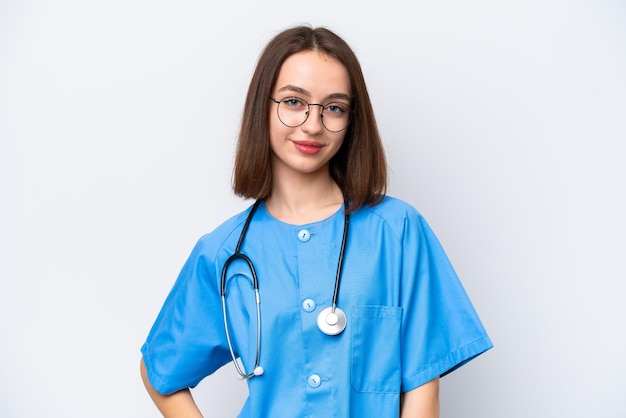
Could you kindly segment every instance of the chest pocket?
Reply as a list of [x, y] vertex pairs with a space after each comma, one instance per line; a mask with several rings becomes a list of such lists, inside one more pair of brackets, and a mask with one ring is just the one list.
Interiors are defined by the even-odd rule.
[[351, 370], [351, 384], [356, 391], [363, 392], [390, 393], [399, 393], [401, 385], [400, 335], [402, 314], [402, 308], [385, 306], [353, 306], [352, 311], [352, 347]]

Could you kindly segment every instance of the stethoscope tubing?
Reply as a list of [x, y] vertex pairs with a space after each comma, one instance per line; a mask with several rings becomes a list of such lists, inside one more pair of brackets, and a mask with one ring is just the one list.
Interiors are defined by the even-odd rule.
[[[341, 280], [341, 276], [343, 265], [344, 256], [348, 233], [349, 227], [349, 215], [344, 215], [344, 225], [340, 250], [336, 275], [334, 288], [332, 300], [332, 312], [334, 313], [337, 306], [340, 284]], [[346, 210], [345, 206], [343, 210]]]
[[[261, 322], [259, 286], [256, 271], [251, 259], [245, 254], [240, 251], [252, 218], [263, 200], [259, 199], [255, 202], [246, 219], [234, 253], [226, 260], [222, 269], [220, 288], [223, 318], [227, 343], [236, 369], [241, 378], [246, 379], [264, 374], [263, 368], [259, 366], [261, 346]], [[226, 276], [228, 268], [234, 260], [243, 260], [248, 266], [252, 275], [253, 287], [255, 294], [257, 325], [256, 352], [254, 366], [252, 373], [246, 373], [242, 363], [241, 367], [236, 359], [230, 336], [226, 303]], [[349, 228], [349, 214], [344, 214], [344, 225], [332, 299], [331, 307], [323, 310], [318, 317], [318, 326], [322, 332], [328, 335], [338, 335], [345, 329], [346, 323], [345, 313], [337, 307], [343, 264]], [[332, 316], [333, 320], [329, 320]]]
[[[241, 378], [246, 379], [263, 373], [262, 369], [259, 365], [260, 358], [261, 340], [260, 298], [257, 274], [251, 259], [240, 250], [248, 228], [253, 216], [261, 202], [259, 199], [254, 205], [245, 222], [234, 253], [225, 261], [222, 271], [220, 288], [224, 326], [230, 353], [237, 371]], [[226, 276], [228, 268], [232, 262], [239, 259], [244, 260], [248, 266], [252, 275], [253, 286], [255, 295], [257, 326], [256, 351], [254, 367], [252, 373], [246, 373], [242, 366], [241, 367], [237, 361], [231, 341], [228, 323], [228, 318], [226, 306]]]

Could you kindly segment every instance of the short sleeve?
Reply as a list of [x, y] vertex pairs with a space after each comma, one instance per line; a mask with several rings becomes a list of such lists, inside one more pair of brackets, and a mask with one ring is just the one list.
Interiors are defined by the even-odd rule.
[[208, 235], [199, 240], [183, 267], [158, 316], [141, 350], [147, 370], [150, 383], [159, 393], [170, 394], [182, 389], [195, 386], [204, 378], [231, 360], [225, 337], [217, 279], [213, 261], [210, 256], [211, 240]]
[[402, 246], [402, 301], [404, 313], [402, 327], [403, 340], [402, 345], [402, 391], [409, 391], [439, 376], [444, 376], [489, 349], [493, 346], [468, 296], [454, 270], [440, 243], [427, 223], [419, 213], [410, 211], [405, 219]]

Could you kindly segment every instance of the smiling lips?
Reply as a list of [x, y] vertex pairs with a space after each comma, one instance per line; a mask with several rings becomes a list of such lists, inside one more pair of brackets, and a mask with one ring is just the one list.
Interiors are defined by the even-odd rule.
[[317, 142], [311, 141], [292, 141], [296, 149], [302, 153], [312, 155], [317, 153], [322, 149], [323, 145]]

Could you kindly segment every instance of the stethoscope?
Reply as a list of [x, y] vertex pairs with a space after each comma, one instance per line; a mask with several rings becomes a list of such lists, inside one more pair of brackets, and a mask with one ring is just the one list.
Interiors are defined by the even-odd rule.
[[[245, 222], [234, 253], [225, 262], [222, 270], [220, 287], [223, 319], [227, 342], [233, 362], [239, 375], [244, 379], [262, 375], [264, 371], [263, 367], [259, 365], [261, 344], [260, 298], [257, 274], [251, 259], [240, 250], [252, 219], [262, 200], [257, 200], [249, 213]], [[255, 362], [252, 373], [246, 373], [244, 366], [237, 361], [231, 341], [227, 318], [226, 295], [226, 276], [228, 267], [234, 260], [244, 260], [251, 272], [256, 304], [256, 321], [257, 325]], [[346, 315], [337, 305], [338, 296], [340, 285], [342, 268], [349, 226], [349, 214], [344, 214], [344, 225], [332, 300], [332, 304], [320, 312], [317, 319], [318, 328], [326, 335], [334, 336], [343, 332], [346, 326]]]

